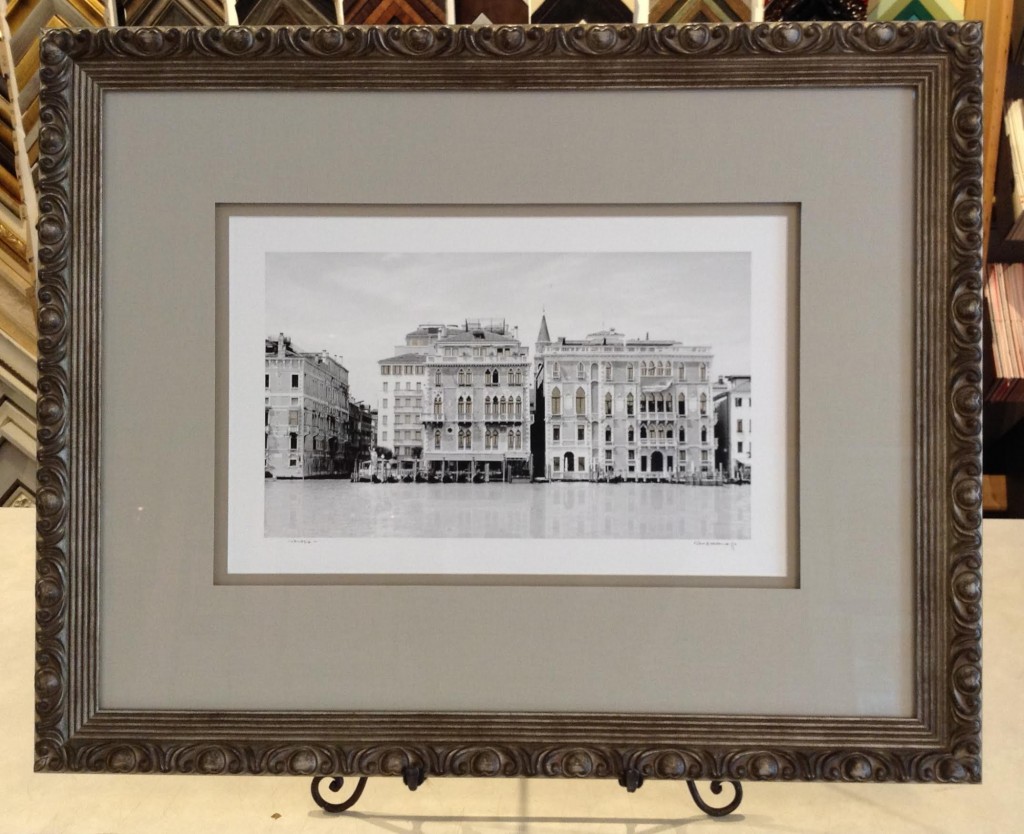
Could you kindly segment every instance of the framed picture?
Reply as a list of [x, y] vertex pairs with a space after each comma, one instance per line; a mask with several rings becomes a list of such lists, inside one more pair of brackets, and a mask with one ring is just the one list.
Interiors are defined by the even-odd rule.
[[980, 632], [981, 32], [978, 24], [811, 24], [754, 25], [51, 30], [42, 39], [37, 769], [69, 771], [518, 776], [967, 782], [980, 780]]

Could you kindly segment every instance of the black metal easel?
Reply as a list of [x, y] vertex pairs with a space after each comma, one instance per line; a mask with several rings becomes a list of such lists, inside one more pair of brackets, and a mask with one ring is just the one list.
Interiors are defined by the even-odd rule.
[[[334, 795], [341, 793], [346, 779], [342, 776], [322, 776], [313, 778], [311, 785], [311, 794], [315, 803], [327, 813], [341, 813], [351, 808], [361, 797], [369, 777], [364, 776], [358, 777], [358, 781], [351, 795], [343, 801], [336, 802], [324, 796], [321, 791], [322, 784], [327, 781], [327, 790]], [[722, 792], [724, 781], [731, 785], [734, 791], [734, 798], [725, 806], [714, 806], [707, 803], [701, 795], [694, 779], [686, 781], [692, 800], [703, 813], [713, 817], [723, 817], [735, 812], [742, 802], [743, 794], [741, 783], [735, 780], [712, 780], [710, 784], [710, 792], [717, 796]], [[427, 779], [423, 768], [410, 766], [403, 769], [402, 774], [403, 781], [410, 790], [414, 791]], [[627, 771], [619, 780], [619, 784], [632, 794], [644, 784], [644, 777], [635, 768]]]

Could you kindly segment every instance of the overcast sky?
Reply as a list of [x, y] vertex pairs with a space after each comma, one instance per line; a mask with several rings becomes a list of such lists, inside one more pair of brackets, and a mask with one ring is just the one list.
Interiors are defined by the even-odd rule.
[[504, 318], [533, 352], [542, 313], [546, 314], [551, 337], [577, 339], [597, 330], [613, 328], [631, 338], [675, 339], [691, 345], [711, 345], [714, 350], [713, 375], [750, 373], [750, 258], [746, 253], [452, 254], [267, 253], [266, 334], [286, 333], [302, 351], [326, 350], [341, 358], [350, 373], [351, 397], [375, 403], [378, 381], [377, 360], [393, 355], [395, 346], [403, 344], [405, 335], [421, 323], [460, 324], [467, 319]]

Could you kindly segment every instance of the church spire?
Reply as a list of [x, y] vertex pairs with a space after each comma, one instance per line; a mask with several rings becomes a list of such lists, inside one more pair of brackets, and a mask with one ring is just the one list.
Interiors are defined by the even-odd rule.
[[539, 333], [537, 339], [537, 344], [550, 344], [551, 340], [546, 319], [546, 315], [542, 313], [542, 318]]

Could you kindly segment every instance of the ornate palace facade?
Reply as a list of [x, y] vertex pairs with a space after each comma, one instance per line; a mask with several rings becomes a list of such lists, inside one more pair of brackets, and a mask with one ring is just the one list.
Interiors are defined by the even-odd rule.
[[393, 452], [399, 474], [409, 473], [444, 479], [498, 479], [529, 474], [530, 444], [530, 386], [528, 352], [502, 320], [466, 322], [462, 325], [421, 325], [407, 335], [402, 354], [380, 361], [381, 387], [379, 402], [378, 447]]
[[535, 362], [536, 406], [533, 450], [535, 457], [534, 474], [553, 480], [592, 480], [621, 477], [627, 480], [675, 480], [711, 477], [715, 470], [715, 417], [711, 388], [712, 348], [705, 346], [688, 346], [675, 340], [629, 339], [612, 329], [593, 333], [580, 340], [550, 339], [546, 319], [542, 320], [536, 348]]
[[424, 461], [428, 473], [442, 477], [499, 479], [529, 474], [530, 379], [528, 350], [518, 340], [503, 321], [467, 322], [463, 328], [450, 328], [438, 342], [434, 353], [426, 358], [429, 389], [423, 417], [426, 439]]

